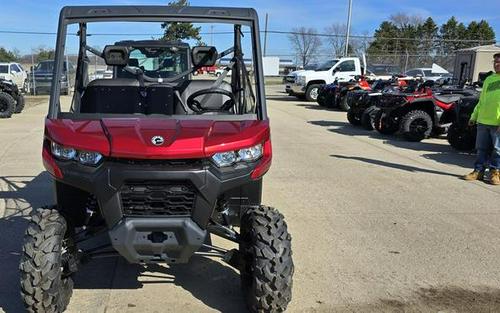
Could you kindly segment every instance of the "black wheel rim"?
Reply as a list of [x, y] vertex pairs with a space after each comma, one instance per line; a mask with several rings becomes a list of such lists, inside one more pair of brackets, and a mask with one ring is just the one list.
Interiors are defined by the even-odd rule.
[[420, 119], [415, 119], [415, 120], [411, 122], [409, 128], [411, 133], [421, 134], [425, 134], [429, 128], [427, 123], [424, 119], [418, 118]]

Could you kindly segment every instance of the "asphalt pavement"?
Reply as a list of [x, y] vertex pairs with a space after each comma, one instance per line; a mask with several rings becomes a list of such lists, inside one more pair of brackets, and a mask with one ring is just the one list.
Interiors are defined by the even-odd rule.
[[[323, 109], [316, 104], [300, 101], [283, 93], [283, 85], [267, 87], [269, 113], [271, 120], [273, 147], [273, 165], [264, 182], [264, 203], [278, 208], [285, 216], [291, 232], [295, 266], [293, 297], [288, 312], [500, 312], [500, 188], [481, 182], [464, 182], [458, 177], [469, 171], [475, 156], [453, 150], [443, 138], [427, 139], [420, 143], [410, 143], [393, 136], [385, 136], [354, 127], [347, 123], [345, 113]], [[98, 259], [83, 267], [75, 279], [75, 288], [68, 312], [245, 312], [244, 300], [240, 291], [238, 272], [220, 261], [194, 257], [189, 264], [169, 267], [165, 265], [144, 266], [127, 264], [122, 258]], [[18, 264], [26, 218], [33, 209], [53, 202], [51, 177], [44, 171], [41, 160], [43, 121], [48, 106], [45, 101], [7, 120], [0, 120], [0, 218], [0, 312], [23, 312], [19, 292]]]

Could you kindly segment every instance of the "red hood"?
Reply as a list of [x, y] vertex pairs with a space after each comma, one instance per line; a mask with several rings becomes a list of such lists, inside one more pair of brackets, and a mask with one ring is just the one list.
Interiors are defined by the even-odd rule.
[[[206, 158], [217, 152], [229, 151], [252, 146], [266, 141], [269, 137], [269, 121], [224, 121], [202, 120], [183, 120], [152, 118], [112, 118], [99, 120], [83, 121], [66, 119], [62, 120], [46, 120], [46, 136], [58, 143], [78, 149], [98, 152], [106, 156], [125, 158], [174, 159], [185, 158]], [[151, 140], [155, 136], [163, 136], [164, 144], [160, 146], [154, 146]]]

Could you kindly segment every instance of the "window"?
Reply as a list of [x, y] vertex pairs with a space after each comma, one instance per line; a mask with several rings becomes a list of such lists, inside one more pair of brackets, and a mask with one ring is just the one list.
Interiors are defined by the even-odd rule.
[[420, 73], [418, 72], [420, 71], [414, 70], [409, 70], [411, 71], [407, 71], [406, 74], [408, 76], [415, 76]]
[[0, 73], [7, 74], [8, 74], [9, 70], [9, 69], [8, 65], [0, 65]]
[[18, 68], [16, 67], [18, 66], [16, 66], [12, 64], [11, 66], [10, 64], [10, 71], [11, 73], [15, 72], [19, 72]]
[[350, 61], [345, 61], [340, 64], [337, 68], [340, 72], [346, 72], [355, 71], [355, 64], [354, 60], [348, 60]]

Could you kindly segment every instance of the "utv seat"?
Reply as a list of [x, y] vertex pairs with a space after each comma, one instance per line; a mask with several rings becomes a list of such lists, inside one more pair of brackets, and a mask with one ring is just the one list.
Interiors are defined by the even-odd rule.
[[138, 79], [120, 78], [117, 79], [101, 79], [95, 80], [89, 83], [82, 97], [80, 107], [80, 113], [87, 113], [120, 114], [159, 114], [172, 115], [174, 110], [173, 95], [173, 90], [171, 86], [161, 85], [151, 85], [141, 88]]
[[445, 94], [443, 95], [435, 95], [434, 98], [439, 101], [443, 103], [450, 104], [456, 102], [462, 98], [463, 97], [462, 95], [450, 94]]
[[[199, 90], [207, 89], [211, 89], [214, 84], [215, 80], [188, 80], [182, 84], [179, 90], [181, 97], [181, 101], [186, 105], [188, 97]], [[219, 109], [226, 101], [231, 99], [227, 96], [219, 94], [208, 94], [197, 97], [197, 99], [201, 104], [203, 108], [215, 110]], [[218, 88], [226, 90], [230, 92], [232, 91], [231, 85], [227, 81], [223, 81]], [[189, 112], [184, 112], [180, 105], [179, 108], [176, 108], [176, 114], [193, 114], [194, 112], [188, 108]]]

